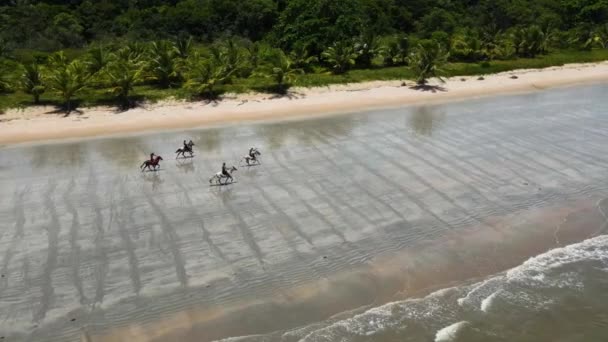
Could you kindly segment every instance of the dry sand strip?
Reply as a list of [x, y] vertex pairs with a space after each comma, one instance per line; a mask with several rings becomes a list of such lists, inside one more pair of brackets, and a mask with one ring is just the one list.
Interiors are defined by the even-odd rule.
[[544, 88], [595, 82], [608, 81], [608, 62], [583, 64], [569, 64], [564, 66], [541, 69], [518, 70], [486, 76], [482, 81], [477, 76], [449, 78], [445, 83], [432, 82], [437, 88], [424, 91], [401, 86], [402, 81], [379, 81], [314, 88], [293, 88], [288, 96], [278, 97], [260, 93], [228, 95], [220, 102], [212, 103], [169, 100], [147, 105], [118, 114], [114, 108], [106, 107], [83, 108], [81, 112], [65, 117], [61, 114], [56, 114], [54, 107], [29, 107], [25, 109], [12, 109], [0, 117], [0, 144], [10, 144], [57, 139], [92, 137], [148, 131], [191, 128], [202, 126], [246, 121], [290, 119], [424, 103], [450, 101], [499, 94], [536, 91]]

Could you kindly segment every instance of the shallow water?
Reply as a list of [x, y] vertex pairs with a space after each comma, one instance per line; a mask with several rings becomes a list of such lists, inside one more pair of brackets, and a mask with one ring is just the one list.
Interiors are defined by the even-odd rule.
[[[517, 267], [529, 257], [603, 234], [608, 210], [605, 147], [608, 142], [608, 85], [597, 85], [439, 105], [389, 110], [309, 120], [227, 127], [183, 132], [0, 149], [0, 334], [8, 341], [66, 341], [83, 339], [109, 341], [211, 340], [252, 334], [251, 340], [360, 341], [485, 341], [594, 340], [606, 329], [604, 236], [539, 257], [556, 258], [556, 267], [543, 265], [530, 272], [531, 261]], [[236, 183], [225, 187], [209, 187], [208, 179], [224, 161], [237, 166]], [[173, 152], [183, 139], [194, 139], [197, 154], [194, 159], [174, 160]], [[242, 167], [238, 161], [250, 146], [258, 146], [262, 152], [262, 166]], [[151, 151], [164, 156], [160, 172], [140, 172], [138, 166]]]

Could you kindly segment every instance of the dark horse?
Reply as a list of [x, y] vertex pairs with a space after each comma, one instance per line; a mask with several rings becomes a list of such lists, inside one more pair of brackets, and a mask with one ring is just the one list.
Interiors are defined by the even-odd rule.
[[159, 166], [160, 168], [160, 161], [164, 159], [160, 156], [156, 156], [152, 161], [150, 160], [148, 160], [144, 161], [140, 167], [140, 168], [142, 171], [143, 172], [146, 168], [150, 171], [156, 171]]
[[180, 155], [185, 158], [186, 158], [185, 153], [189, 153], [191, 159], [193, 156], [193, 148], [194, 144], [192, 140], [190, 140], [185, 146], [176, 150], [176, 159], [179, 158]]

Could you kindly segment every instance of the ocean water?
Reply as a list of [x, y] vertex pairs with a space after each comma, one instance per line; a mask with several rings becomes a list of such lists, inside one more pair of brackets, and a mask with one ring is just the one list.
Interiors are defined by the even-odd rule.
[[608, 235], [602, 235], [568, 246], [554, 249], [530, 259], [517, 267], [475, 283], [465, 283], [433, 292], [426, 297], [393, 302], [352, 314], [292, 330], [265, 335], [249, 336], [225, 339], [221, 341], [299, 341], [303, 342], [370, 341], [454, 342], [519, 341], [523, 342], [550, 341], [570, 342], [579, 341], [608, 341]]

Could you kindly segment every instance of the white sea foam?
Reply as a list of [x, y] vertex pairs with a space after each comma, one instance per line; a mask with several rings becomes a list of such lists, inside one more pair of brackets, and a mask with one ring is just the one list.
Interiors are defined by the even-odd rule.
[[[348, 340], [350, 336], [372, 336], [380, 331], [406, 327], [411, 321], [425, 322], [447, 319], [458, 320], [457, 311], [453, 306], [465, 306], [477, 309], [484, 313], [489, 312], [496, 303], [496, 298], [504, 298], [505, 302], [512, 306], [519, 306], [531, 309], [542, 309], [553, 304], [553, 299], [536, 290], [537, 286], [564, 289], [585, 289], [576, 272], [561, 268], [579, 262], [597, 261], [601, 263], [601, 269], [608, 269], [608, 236], [598, 236], [573, 245], [554, 249], [529, 259], [522, 264], [508, 271], [476, 284], [442, 289], [422, 298], [389, 303], [349, 318], [333, 322], [326, 326], [322, 325], [315, 329], [299, 331], [305, 334], [301, 341], [323, 341]], [[437, 331], [435, 341], [451, 341], [460, 330], [469, 323], [461, 321]]]
[[462, 321], [458, 322], [443, 328], [436, 333], [435, 342], [448, 342], [453, 340], [457, 335], [460, 330], [464, 327], [469, 324], [467, 321]]
[[521, 265], [512, 269], [507, 272], [507, 278], [511, 281], [522, 281], [542, 282], [546, 280], [546, 274], [550, 271], [561, 267], [568, 264], [576, 263], [582, 261], [598, 261], [604, 265], [608, 265], [608, 235], [602, 235], [568, 246], [554, 249], [540, 255], [530, 258]]
[[494, 300], [499, 294], [501, 292], [500, 290], [493, 293], [489, 296], [482, 300], [480, 308], [482, 312], [488, 312], [489, 308], [490, 308]]

